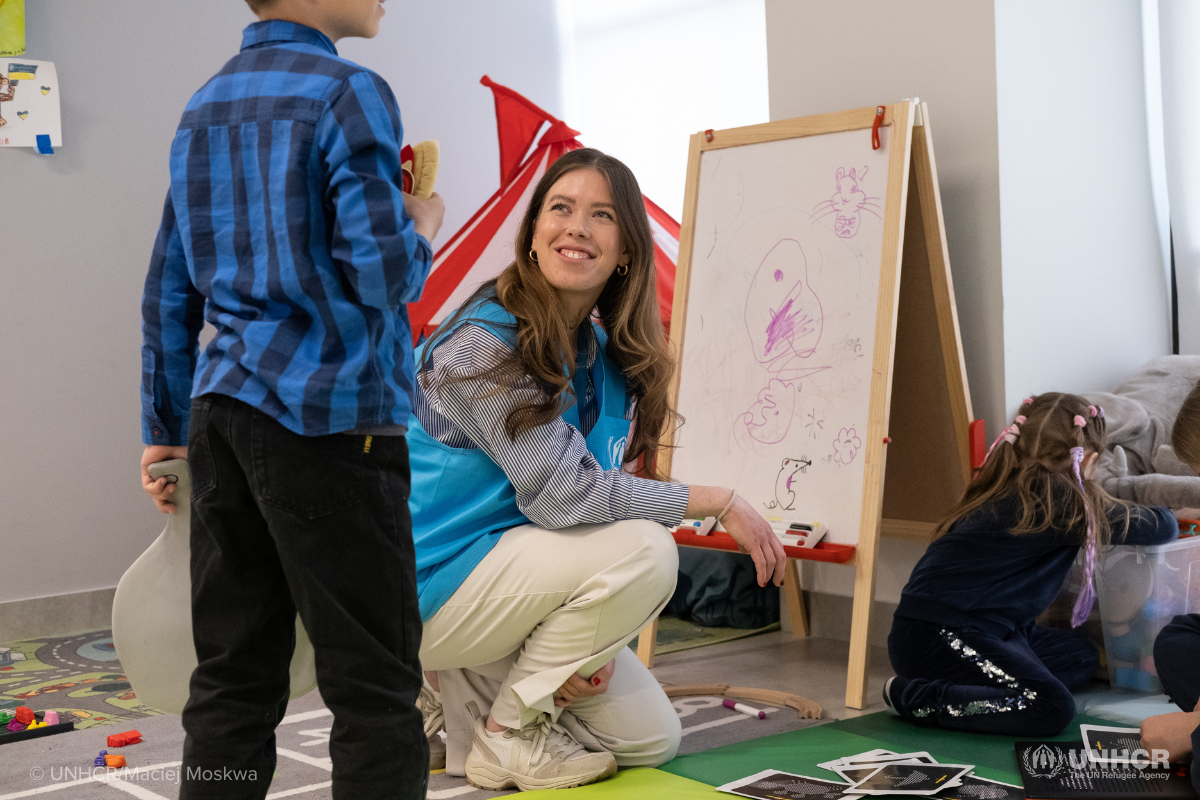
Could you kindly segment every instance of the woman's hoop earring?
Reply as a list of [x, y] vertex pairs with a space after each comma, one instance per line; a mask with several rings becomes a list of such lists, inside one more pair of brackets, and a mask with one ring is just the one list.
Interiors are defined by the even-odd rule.
[[619, 276], [623, 277], [628, 274], [629, 268], [629, 264], [621, 264], [617, 266], [616, 271]]
[[533, 263], [538, 263], [538, 258], [535, 250], [532, 247], [529, 252], [529, 256]]

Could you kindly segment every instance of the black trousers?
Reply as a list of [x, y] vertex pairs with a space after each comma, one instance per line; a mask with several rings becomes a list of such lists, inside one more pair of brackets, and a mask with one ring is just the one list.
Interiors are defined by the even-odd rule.
[[262, 799], [266, 795], [276, 764], [274, 729], [286, 710], [297, 611], [314, 646], [319, 690], [334, 719], [329, 743], [334, 799], [424, 798], [428, 779], [428, 746], [415, 702], [422, 685], [419, 652], [421, 634], [408, 497], [411, 483], [405, 437], [300, 436], [240, 400], [213, 394], [195, 399], [190, 422], [189, 461], [193, 479], [191, 531], [192, 616], [198, 662], [182, 718], [186, 733], [180, 798]]
[[906, 718], [951, 729], [1016, 736], [1047, 736], [1057, 734], [1071, 722], [1076, 708], [1071, 691], [1086, 684], [1098, 665], [1098, 652], [1089, 642], [1062, 631], [1030, 625], [1001, 637], [975, 628], [951, 629], [932, 623], [896, 617], [888, 641], [890, 659], [897, 676], [889, 693], [898, 711]]
[[[1176, 615], [1171, 622], [1161, 630], [1154, 642], [1154, 660], [1156, 672], [1169, 698], [1184, 711], [1193, 711], [1200, 697], [1200, 614]], [[1191, 775], [1194, 788], [1200, 793], [1200, 726], [1192, 732], [1193, 753]]]

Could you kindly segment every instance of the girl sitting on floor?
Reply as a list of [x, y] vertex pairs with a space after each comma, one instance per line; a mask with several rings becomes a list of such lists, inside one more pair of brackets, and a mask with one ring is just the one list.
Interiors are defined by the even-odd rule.
[[950, 512], [904, 588], [889, 638], [889, 656], [897, 675], [884, 685], [884, 699], [889, 711], [916, 722], [961, 730], [1017, 736], [1047, 736], [1061, 731], [1074, 717], [1073, 690], [1085, 684], [1097, 668], [1098, 654], [1088, 641], [1065, 632], [1036, 626], [1034, 621], [1054, 600], [1081, 548], [1084, 552], [1085, 584], [1072, 612], [1073, 627], [1087, 619], [1095, 598], [1091, 582], [1100, 552], [1114, 538], [1124, 544], [1155, 545], [1175, 539], [1179, 528], [1169, 509], [1135, 507], [1109, 497], [1090, 477], [1095, 460], [1106, 444], [1104, 412], [1075, 394], [1048, 393], [1025, 399], [1013, 424], [996, 440], [959, 503]]

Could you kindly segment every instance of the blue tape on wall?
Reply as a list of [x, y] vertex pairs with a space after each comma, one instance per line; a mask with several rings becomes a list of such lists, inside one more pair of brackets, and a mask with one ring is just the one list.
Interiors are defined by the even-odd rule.
[[46, 134], [37, 135], [37, 143], [38, 151], [43, 154], [53, 154], [54, 152], [53, 148], [52, 148], [50, 135]]

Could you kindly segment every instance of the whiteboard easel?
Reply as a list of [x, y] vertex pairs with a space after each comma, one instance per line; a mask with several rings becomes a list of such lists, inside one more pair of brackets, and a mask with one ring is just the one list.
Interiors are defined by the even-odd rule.
[[[972, 419], [926, 105], [904, 101], [886, 106], [882, 122], [887, 138], [886, 188], [880, 198], [882, 227], [877, 272], [869, 275], [875, 291], [872, 345], [868, 370], [860, 366], [855, 374], [865, 375], [860, 403], [865, 412], [859, 463], [845, 462], [846, 496], [856, 502], [857, 531], [842, 529], [840, 541], [851, 541], [857, 548], [849, 562], [856, 570], [846, 700], [848, 707], [863, 708], [867, 684], [868, 643], [880, 534], [925, 539], [945, 511], [959, 498], [969, 477], [968, 427]], [[851, 132], [869, 144], [876, 108], [867, 108], [720, 131], [709, 131], [692, 135], [670, 337], [679, 359], [671, 400], [678, 408], [683, 369], [689, 361], [687, 346], [688, 306], [693, 276], [697, 238], [697, 213], [701, 200], [702, 158], [711, 151]], [[663, 471], [687, 483], [734, 485], [741, 494], [745, 488], [736, 481], [705, 481], [697, 472], [695, 436], [687, 470], [673, 470], [675, 430], [664, 435]], [[789, 559], [785, 587], [794, 636], [808, 635], [796, 564]], [[732, 295], [728, 309], [711, 290], [706, 301], [718, 319], [751, 314], [748, 302]], [[639, 640], [639, 656], [652, 663], [655, 623]], [[761, 471], [762, 465], [751, 458], [741, 472]], [[726, 434], [705, 422], [714, 437]], [[810, 373], [815, 368], [806, 366], [789, 374]], [[689, 441], [681, 436], [680, 453]]]

